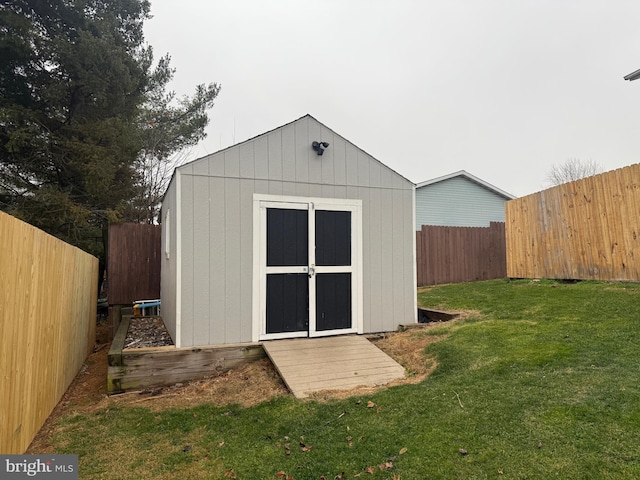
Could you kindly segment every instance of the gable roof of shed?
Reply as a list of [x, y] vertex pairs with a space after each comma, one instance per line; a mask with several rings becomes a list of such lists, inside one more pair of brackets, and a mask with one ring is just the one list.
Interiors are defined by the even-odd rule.
[[477, 184], [486, 189], [506, 199], [511, 200], [517, 198], [513, 195], [508, 193], [473, 175], [463, 170], [461, 170], [456, 172], [419, 183], [416, 185], [416, 189], [428, 186], [454, 178], [459, 177], [465, 178], [472, 182]]
[[306, 114], [301, 117], [285, 124], [279, 126], [240, 142], [229, 146], [199, 158], [183, 164], [175, 168], [172, 178], [172, 181], [176, 170], [219, 154], [228, 150], [250, 142], [256, 139], [293, 124], [305, 118], [309, 118], [321, 125], [325, 128], [341, 138], [379, 163], [392, 172], [413, 185], [416, 185], [412, 181], [387, 165], [382, 162], [372, 155], [326, 125], [318, 120], [310, 114]]

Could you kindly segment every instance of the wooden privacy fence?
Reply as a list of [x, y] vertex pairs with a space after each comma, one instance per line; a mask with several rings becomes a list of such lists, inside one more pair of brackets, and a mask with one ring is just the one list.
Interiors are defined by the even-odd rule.
[[109, 229], [107, 271], [109, 285], [108, 289], [109, 305], [131, 305], [135, 300], [154, 299], [160, 298], [161, 235], [161, 225], [124, 223], [111, 225]]
[[160, 299], [161, 241], [161, 225], [125, 223], [109, 225], [107, 260], [108, 294], [108, 312], [110, 331], [110, 338], [114, 337], [118, 329], [121, 317], [120, 310], [122, 306], [131, 306], [136, 300]]
[[507, 275], [514, 278], [590, 279], [620, 281], [640, 281], [640, 164], [638, 164], [557, 186], [531, 195], [507, 202], [506, 209]]
[[419, 286], [504, 278], [506, 274], [505, 245], [505, 225], [501, 222], [491, 222], [489, 227], [459, 227], [431, 226], [423, 225], [416, 235], [417, 282]]
[[97, 296], [98, 260], [92, 256], [0, 211], [0, 444], [0, 454], [18, 454], [23, 453], [81, 368], [84, 361], [94, 346]]

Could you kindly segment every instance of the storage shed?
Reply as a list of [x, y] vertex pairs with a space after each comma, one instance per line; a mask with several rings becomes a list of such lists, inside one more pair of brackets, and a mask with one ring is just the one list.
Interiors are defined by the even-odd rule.
[[175, 169], [162, 205], [163, 253], [161, 281], [162, 317], [176, 345], [184, 347], [255, 342], [272, 339], [393, 331], [398, 325], [416, 322], [416, 298], [414, 184], [321, 123], [308, 114], [288, 124]]
[[449, 226], [456, 227], [488, 227], [491, 222], [505, 222], [505, 203], [516, 197], [465, 171], [461, 170], [457, 172], [416, 184], [416, 225], [418, 230], [423, 225]]

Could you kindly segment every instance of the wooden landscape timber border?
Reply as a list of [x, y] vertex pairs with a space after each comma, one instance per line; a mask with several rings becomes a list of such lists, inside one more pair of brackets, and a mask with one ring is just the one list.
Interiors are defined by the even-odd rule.
[[[261, 343], [235, 344], [221, 346], [177, 348], [173, 346], [125, 349], [124, 345], [131, 320], [131, 308], [122, 308], [124, 313], [108, 354], [107, 390], [109, 394], [122, 393], [126, 391], [157, 387], [175, 384], [219, 374], [242, 366], [267, 356]], [[399, 331], [409, 328], [425, 327], [430, 322], [448, 321], [457, 318], [461, 313], [437, 310], [425, 307], [417, 307], [423, 319], [421, 323], [399, 325]]]
[[438, 322], [449, 321], [454, 319], [460, 316], [460, 313], [456, 312], [451, 312], [433, 309], [425, 307], [418, 306], [418, 324], [422, 324], [434, 322]]
[[127, 391], [175, 384], [219, 374], [265, 357], [266, 355], [260, 343], [226, 345], [222, 346], [177, 348], [173, 346], [168, 346], [145, 348], [125, 349], [124, 344], [132, 316], [124, 315], [113, 341], [108, 356], [107, 390], [109, 394], [121, 393]]

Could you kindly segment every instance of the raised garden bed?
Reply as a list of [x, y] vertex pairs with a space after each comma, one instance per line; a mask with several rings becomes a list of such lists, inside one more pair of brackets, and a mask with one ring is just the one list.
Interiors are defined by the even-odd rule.
[[[108, 393], [113, 394], [131, 390], [136, 390], [164, 386], [218, 375], [266, 356], [261, 343], [241, 344], [217, 346], [176, 348], [165, 328], [161, 317], [135, 317], [131, 315], [123, 316], [108, 355]], [[448, 312], [418, 307], [418, 324], [400, 326], [401, 329], [418, 327], [422, 324], [452, 320], [461, 314], [454, 312]]]
[[[168, 333], [165, 337], [164, 323], [160, 327], [161, 317], [135, 317], [127, 315], [123, 317], [112, 343], [108, 356], [108, 368], [107, 389], [109, 394], [120, 393], [127, 391], [174, 384], [217, 375], [255, 360], [265, 357], [265, 353], [260, 343], [202, 347], [193, 347], [177, 348], [173, 345], [149, 346], [149, 337], [160, 338], [162, 342], [167, 342]], [[129, 329], [133, 321], [134, 327]], [[139, 347], [140, 343], [147, 346]], [[127, 349], [126, 344], [131, 345]]]
[[157, 316], [151, 316], [147, 317], [132, 317], [128, 329], [124, 344], [124, 349], [135, 348], [146, 348], [153, 347], [170, 346], [174, 345], [173, 341], [164, 324], [161, 317]]

